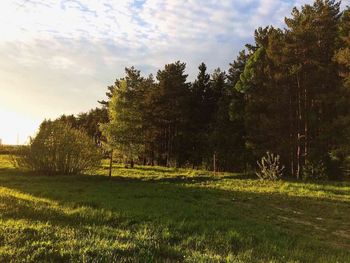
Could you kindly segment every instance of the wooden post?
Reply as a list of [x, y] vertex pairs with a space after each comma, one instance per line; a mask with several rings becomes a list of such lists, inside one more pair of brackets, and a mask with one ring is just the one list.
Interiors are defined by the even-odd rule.
[[213, 162], [214, 176], [216, 175], [216, 152], [214, 152], [213, 158]]
[[109, 171], [109, 177], [110, 179], [112, 175], [112, 171], [113, 157], [113, 149], [112, 149], [110, 154], [110, 158]]

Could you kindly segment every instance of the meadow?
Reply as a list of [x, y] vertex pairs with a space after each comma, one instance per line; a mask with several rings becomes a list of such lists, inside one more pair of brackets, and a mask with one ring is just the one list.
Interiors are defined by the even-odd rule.
[[289, 181], [267, 182], [237, 174], [222, 173], [214, 175], [206, 171], [140, 166], [130, 169], [115, 165], [112, 178], [107, 177], [107, 164], [93, 175], [69, 176], [45, 176], [32, 174], [13, 167], [8, 156], [0, 154], [0, 262], [328, 262], [350, 262], [350, 182], [306, 183]]

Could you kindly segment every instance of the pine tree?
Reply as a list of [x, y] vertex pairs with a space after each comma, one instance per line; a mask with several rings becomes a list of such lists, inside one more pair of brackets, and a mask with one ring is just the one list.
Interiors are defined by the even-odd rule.
[[339, 26], [339, 27], [340, 47], [335, 56], [335, 60], [339, 66], [339, 74], [342, 79], [340, 90], [341, 93], [336, 102], [338, 117], [334, 123], [335, 128], [332, 135], [336, 140], [336, 146], [333, 148], [332, 155], [340, 164], [342, 166], [349, 170], [350, 166], [349, 160], [350, 152], [350, 6], [343, 12]]
[[246, 95], [243, 91], [236, 89], [236, 85], [240, 79], [241, 74], [243, 73], [248, 60], [250, 56], [244, 49], [239, 54], [235, 61], [233, 61], [230, 65], [227, 76], [228, 83], [227, 83], [230, 94], [230, 103], [228, 107], [228, 112], [231, 125], [234, 129], [229, 136], [235, 140], [231, 143], [230, 147], [232, 147], [233, 154], [231, 162], [235, 167], [235, 171], [247, 170], [247, 166], [254, 163], [252, 156], [252, 154], [249, 150], [246, 144], [247, 130], [246, 132], [245, 121]]
[[190, 162], [192, 163], [192, 167], [197, 167], [201, 165], [207, 153], [207, 150], [209, 146], [208, 141], [208, 129], [210, 121], [209, 117], [211, 113], [210, 105], [208, 103], [209, 98], [211, 90], [210, 76], [207, 72], [207, 68], [205, 64], [201, 63], [198, 68], [199, 72], [196, 79], [193, 84], [191, 90], [191, 99], [189, 107], [191, 108], [190, 113], [190, 122], [188, 128], [189, 135], [191, 139], [190, 142], [190, 147], [191, 151], [190, 156]]
[[190, 108], [189, 109], [190, 93], [190, 85], [187, 81], [187, 76], [185, 73], [186, 64], [178, 61], [171, 64], [167, 64], [163, 70], [159, 70], [156, 77], [158, 82], [151, 95], [152, 99], [152, 115], [156, 125], [157, 133], [156, 145], [157, 145], [157, 155], [158, 163], [170, 166], [178, 166], [182, 164], [188, 159], [189, 151], [186, 141], [188, 139], [186, 131], [186, 126], [188, 125]]
[[295, 8], [292, 13], [292, 18], [287, 18], [286, 23], [288, 27], [287, 34], [287, 56], [291, 59], [288, 62], [290, 70], [295, 87], [293, 90], [296, 98], [295, 112], [297, 132], [297, 158], [296, 177], [300, 177], [302, 167], [309, 161], [313, 161], [317, 159], [325, 160], [328, 159], [328, 153], [332, 145], [332, 121], [336, 116], [335, 102], [339, 94], [337, 87], [339, 87], [339, 78], [337, 78], [337, 68], [332, 59], [336, 50], [337, 36], [337, 28], [339, 20], [339, 2], [316, 0], [313, 5], [304, 5], [301, 10]]
[[143, 100], [143, 93], [142, 84], [144, 80], [140, 75], [140, 71], [133, 68], [126, 68], [126, 77], [118, 81], [118, 86], [114, 87], [113, 95], [108, 103], [109, 123], [102, 125], [101, 129], [106, 137], [109, 144], [114, 149], [116, 149], [128, 159], [133, 168], [134, 163], [134, 159], [140, 156], [144, 151], [144, 129], [143, 125], [141, 101]]
[[[259, 159], [267, 150], [281, 155], [281, 159], [285, 162], [289, 155], [285, 154], [285, 148], [290, 148], [287, 145], [290, 139], [285, 126], [288, 121], [288, 113], [285, 109], [287, 99], [287, 95], [280, 76], [280, 70], [276, 63], [272, 58], [271, 53], [277, 43], [283, 42], [283, 33], [279, 30], [270, 27], [265, 28], [259, 28], [255, 33], [256, 46], [249, 46], [250, 55], [245, 64], [244, 70], [242, 72], [239, 79], [235, 85], [235, 90], [244, 94], [244, 101], [240, 97], [233, 103], [231, 113], [235, 118], [243, 114], [238, 110], [244, 107], [244, 124], [246, 136], [246, 142], [247, 150], [252, 152], [255, 156], [255, 159]], [[238, 114], [233, 114], [238, 111]]]

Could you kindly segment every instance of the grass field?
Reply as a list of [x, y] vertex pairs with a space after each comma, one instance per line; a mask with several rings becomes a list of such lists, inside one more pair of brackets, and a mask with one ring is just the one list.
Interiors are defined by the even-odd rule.
[[75, 176], [57, 176], [53, 177], [33, 175], [13, 168], [7, 156], [0, 156], [0, 262], [176, 262], [350, 262], [350, 183], [307, 184], [294, 182], [263, 182], [253, 179], [246, 179], [234, 174], [223, 174], [215, 176], [203, 171], [179, 170], [156, 167], [138, 167], [134, 169], [114, 168], [114, 177], [110, 180], [105, 175], [108, 171], [102, 167], [97, 175]]

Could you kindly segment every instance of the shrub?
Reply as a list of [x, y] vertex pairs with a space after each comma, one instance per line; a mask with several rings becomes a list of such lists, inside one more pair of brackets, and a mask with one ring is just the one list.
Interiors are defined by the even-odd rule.
[[311, 161], [307, 161], [303, 168], [302, 177], [302, 178], [304, 181], [313, 180], [327, 180], [328, 178], [326, 170], [326, 167], [322, 161], [316, 162]]
[[278, 155], [274, 155], [273, 153], [267, 152], [265, 157], [264, 155], [259, 163], [259, 161], [257, 162], [259, 169], [259, 171], [255, 173], [260, 179], [265, 180], [277, 180], [281, 178], [283, 173], [284, 168], [285, 167], [280, 165], [280, 156]]
[[101, 153], [91, 138], [84, 132], [70, 127], [69, 125], [59, 121], [44, 121], [41, 125], [38, 133], [35, 138], [30, 140], [30, 144], [28, 147], [24, 147], [19, 157], [17, 162], [20, 167], [26, 167], [34, 171], [47, 174], [63, 174], [67, 175], [72, 174], [76, 174], [95, 169], [100, 164], [101, 158]]
[[14, 155], [18, 153], [21, 147], [22, 146], [12, 145], [0, 145], [0, 155]]

